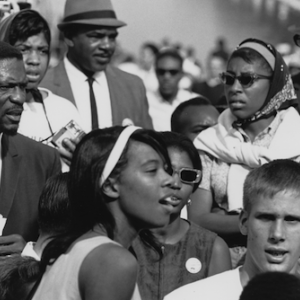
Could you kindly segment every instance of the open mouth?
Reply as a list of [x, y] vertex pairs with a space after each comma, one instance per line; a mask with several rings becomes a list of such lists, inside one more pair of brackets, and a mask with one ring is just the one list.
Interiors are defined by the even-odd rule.
[[234, 108], [240, 108], [244, 106], [245, 104], [244, 102], [240, 101], [236, 100], [238, 101], [229, 101], [229, 105]]
[[22, 113], [23, 110], [21, 109], [13, 109], [15, 110], [10, 110], [6, 112], [7, 117], [13, 122], [15, 123], [19, 123]]
[[281, 249], [268, 249], [264, 251], [267, 253], [268, 257], [269, 258], [271, 262], [277, 262], [277, 263], [282, 261], [287, 253], [289, 252]]
[[39, 80], [40, 76], [40, 74], [38, 73], [26, 73], [27, 79], [30, 81], [35, 81]]
[[174, 196], [170, 196], [161, 200], [160, 201], [161, 204], [165, 205], [169, 205], [173, 207], [174, 207], [180, 204], [181, 202], [181, 200]]

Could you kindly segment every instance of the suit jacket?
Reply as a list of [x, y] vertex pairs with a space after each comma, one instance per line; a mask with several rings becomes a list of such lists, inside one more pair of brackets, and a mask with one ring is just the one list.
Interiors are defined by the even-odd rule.
[[[107, 66], [105, 72], [107, 79], [111, 102], [113, 125], [129, 125], [123, 123], [124, 119], [130, 119], [135, 125], [150, 129], [153, 129], [152, 121], [148, 111], [148, 103], [144, 86], [141, 79], [134, 75], [125, 72], [111, 66]], [[40, 86], [47, 88], [54, 93], [71, 101], [76, 106], [75, 100], [73, 94], [63, 61], [61, 61], [56, 67], [48, 70]]]
[[19, 134], [12, 136], [3, 134], [2, 141], [2, 167], [0, 191], [0, 214], [7, 218], [7, 221], [3, 231], [3, 235], [18, 234], [22, 236], [26, 241], [32, 240], [36, 240], [38, 236], [38, 226], [37, 222], [38, 208], [38, 203], [41, 192], [45, 182], [48, 178], [60, 172], [61, 166], [58, 152], [54, 149], [41, 143], [36, 142], [26, 137]]

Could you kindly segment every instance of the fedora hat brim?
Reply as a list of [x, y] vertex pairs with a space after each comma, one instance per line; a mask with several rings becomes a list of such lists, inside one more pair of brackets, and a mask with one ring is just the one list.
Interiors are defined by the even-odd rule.
[[60, 23], [56, 26], [60, 29], [58, 30], [62, 30], [71, 25], [72, 25], [76, 24], [101, 26], [114, 27], [116, 28], [126, 26], [127, 24], [123, 22], [113, 18], [109, 19], [111, 18], [100, 19], [99, 18], [95, 19], [86, 19]]

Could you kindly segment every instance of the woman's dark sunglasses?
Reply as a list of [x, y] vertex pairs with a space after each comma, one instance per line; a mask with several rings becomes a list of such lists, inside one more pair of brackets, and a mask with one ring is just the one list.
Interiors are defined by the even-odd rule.
[[178, 171], [174, 171], [173, 169], [173, 174], [171, 175], [178, 173], [181, 182], [191, 184], [198, 183], [201, 181], [202, 173], [200, 170], [187, 168], [182, 168]]
[[299, 34], [295, 34], [293, 38], [294, 39], [294, 43], [299, 47], [300, 47], [300, 35]]
[[247, 88], [251, 86], [254, 82], [254, 81], [262, 79], [271, 79], [272, 77], [273, 76], [268, 76], [252, 73], [245, 73], [238, 76], [225, 72], [224, 72], [220, 74], [220, 77], [223, 83], [227, 85], [232, 86], [237, 78], [238, 82], [245, 88]]

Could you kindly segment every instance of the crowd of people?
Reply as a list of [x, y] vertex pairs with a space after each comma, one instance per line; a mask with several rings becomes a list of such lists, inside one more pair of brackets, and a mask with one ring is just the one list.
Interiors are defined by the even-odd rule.
[[[300, 150], [298, 101], [289, 67], [281, 53], [271, 43], [253, 38], [245, 39], [229, 54], [222, 39], [218, 41], [219, 48], [212, 52], [209, 60], [210, 70], [206, 82], [189, 80], [194, 77], [199, 78], [202, 71], [190, 48], [187, 62], [178, 47], [165, 46], [159, 49], [153, 43], [144, 43], [141, 49], [144, 63], [134, 64], [128, 62], [116, 67], [111, 62], [116, 47], [118, 28], [127, 25], [118, 19], [110, 0], [67, 0], [63, 20], [57, 25], [69, 50], [56, 67], [49, 68], [51, 35], [47, 20], [38, 12], [31, 9], [22, 9], [3, 18], [0, 23], [0, 169], [0, 300], [92, 300], [96, 299], [133, 300], [222, 299], [226, 300], [299, 298], [300, 226]], [[274, 293], [272, 282], [278, 282]]]

